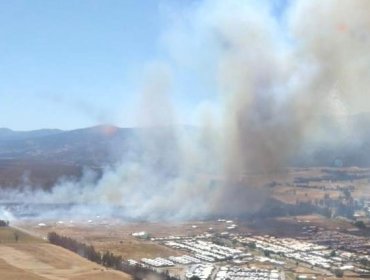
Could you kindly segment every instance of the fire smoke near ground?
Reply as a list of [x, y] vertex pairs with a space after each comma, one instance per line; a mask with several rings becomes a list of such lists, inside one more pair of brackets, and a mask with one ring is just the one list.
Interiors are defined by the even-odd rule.
[[[168, 54], [168, 61], [151, 63], [143, 87], [138, 118], [143, 129], [137, 140], [142, 149], [139, 156], [126, 157], [114, 168], [107, 168], [98, 183], [94, 183], [87, 172], [80, 182], [64, 182], [54, 187], [50, 193], [38, 191], [5, 194], [11, 200], [31, 200], [48, 203], [74, 203], [100, 205], [99, 211], [105, 211], [109, 205], [122, 206], [128, 217], [153, 219], [168, 218], [191, 218], [212, 215], [241, 215], [256, 211], [263, 206], [269, 195], [263, 185], [278, 176], [279, 172], [304, 145], [308, 141], [324, 140], [334, 144], [342, 139], [330, 140], [320, 123], [320, 116], [325, 115], [334, 120], [343, 120], [345, 115], [365, 110], [363, 106], [368, 100], [368, 89], [370, 82], [370, 2], [366, 0], [314, 0], [292, 1], [285, 11], [276, 12], [272, 1], [208, 1], [195, 3], [174, 21], [162, 38]], [[194, 132], [175, 126], [176, 110], [171, 104], [172, 81], [176, 79], [178, 68], [197, 76], [215, 94], [214, 99], [218, 103], [204, 109], [199, 120], [201, 127]], [[351, 128], [342, 123], [344, 131], [349, 132]]]

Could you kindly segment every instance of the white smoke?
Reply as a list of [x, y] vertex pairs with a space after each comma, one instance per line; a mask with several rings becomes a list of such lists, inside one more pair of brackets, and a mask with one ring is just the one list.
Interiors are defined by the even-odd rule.
[[[320, 116], [326, 115], [335, 120], [349, 113], [366, 110], [365, 104], [368, 100], [370, 79], [369, 55], [370, 2], [366, 0], [325, 0], [294, 1], [280, 16], [274, 14], [272, 7], [273, 2], [205, 0], [194, 4], [170, 21], [168, 30], [163, 34], [163, 44], [168, 56], [168, 61], [151, 63], [145, 80], [138, 109], [139, 122], [143, 128], [137, 139], [142, 149], [140, 156], [122, 160], [116, 167], [107, 169], [98, 183], [83, 179], [79, 182], [64, 182], [54, 187], [51, 193], [31, 191], [35, 201], [88, 203], [123, 206], [128, 216], [152, 218], [188, 218], [216, 214], [244, 214], [258, 210], [268, 197], [268, 191], [262, 186], [278, 176], [280, 171], [308, 140], [324, 137]], [[210, 103], [218, 100], [216, 116], [204, 112], [199, 120], [201, 127], [190, 132], [176, 127], [176, 107], [172, 105], [172, 85], [177, 78], [177, 74], [184, 71], [190, 75], [196, 75], [206, 88], [213, 92]]]

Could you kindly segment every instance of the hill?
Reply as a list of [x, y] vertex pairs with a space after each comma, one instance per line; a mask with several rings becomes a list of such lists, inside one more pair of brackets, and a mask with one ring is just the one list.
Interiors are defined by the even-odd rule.
[[[32, 131], [14, 131], [7, 128], [0, 128], [0, 186], [7, 187], [30, 185], [47, 189], [63, 178], [74, 179], [80, 178], [85, 167], [94, 170], [98, 179], [102, 172], [102, 168], [131, 157], [140, 158], [144, 150], [154, 141], [163, 142], [164, 153], [169, 154], [176, 152], [176, 139], [167, 128], [162, 127], [152, 128], [124, 128], [108, 125], [97, 126], [67, 131], [56, 129], [44, 129]], [[315, 140], [304, 141], [297, 151], [291, 154], [290, 166], [311, 167], [323, 166], [338, 167], [356, 166], [361, 167], [370, 167], [370, 157], [366, 156], [370, 153], [370, 113], [337, 118], [336, 120], [323, 116], [321, 120], [320, 131], [314, 131], [319, 137]], [[192, 136], [197, 134], [198, 129], [186, 127], [183, 131]]]
[[[88, 280], [89, 279], [130, 280], [130, 276], [121, 272], [110, 270], [89, 261], [65, 249], [50, 244], [40, 239], [28, 235], [10, 227], [0, 228], [0, 275], [1, 279], [39, 280], [52, 279]], [[14, 232], [19, 233], [19, 240], [15, 243]]]
[[43, 188], [48, 188], [53, 185], [62, 178], [77, 179], [82, 175], [84, 167], [94, 170], [99, 176], [102, 167], [113, 163], [125, 156], [123, 152], [132, 150], [128, 145], [133, 142], [135, 129], [125, 129], [112, 126], [98, 126], [94, 127], [69, 131], [55, 130], [42, 130], [23, 132], [14, 131], [4, 128], [0, 129], [0, 184], [2, 187], [25, 186], [31, 185]]
[[120, 128], [112, 126], [98, 126], [94, 127], [68, 131], [56, 130], [40, 130], [24, 132], [13, 131], [6, 129], [0, 129], [0, 159], [5, 160], [13, 160], [56, 161], [60, 163], [83, 165], [98, 166], [116, 160], [117, 150], [113, 154], [113, 149], [123, 146], [120, 150], [124, 150], [124, 146], [130, 143], [134, 136], [135, 130]]

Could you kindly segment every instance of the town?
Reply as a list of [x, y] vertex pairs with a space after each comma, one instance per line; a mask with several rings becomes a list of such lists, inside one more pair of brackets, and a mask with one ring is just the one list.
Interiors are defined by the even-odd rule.
[[322, 277], [343, 277], [343, 275], [354, 275], [366, 277], [370, 277], [370, 259], [369, 255], [370, 245], [368, 238], [318, 228], [314, 226], [309, 226], [302, 236], [294, 238], [278, 237], [270, 235], [259, 235], [248, 233], [234, 233], [228, 232], [214, 233], [211, 227], [208, 232], [194, 236], [178, 236], [156, 237], [150, 238], [148, 233], [132, 233], [137, 238], [148, 238], [152, 241], [179, 251], [183, 254], [179, 256], [159, 257], [153, 259], [145, 258], [136, 260], [130, 259], [130, 264], [138, 264], [151, 267], [163, 271], [167, 270], [182, 279], [194, 279], [193, 276], [203, 280], [210, 279], [215, 280], [234, 279], [238, 280], [249, 279], [314, 279]]

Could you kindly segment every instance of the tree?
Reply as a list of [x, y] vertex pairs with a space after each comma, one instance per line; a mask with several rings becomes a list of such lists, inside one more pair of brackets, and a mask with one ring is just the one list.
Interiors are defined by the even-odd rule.
[[361, 229], [365, 229], [366, 227], [365, 223], [362, 221], [356, 221], [354, 224], [355, 226]]
[[15, 231], [14, 234], [15, 241], [18, 242], [19, 238], [19, 236], [18, 232]]
[[348, 189], [344, 189], [343, 192], [344, 195], [347, 200], [349, 200], [351, 197], [351, 193]]
[[265, 257], [270, 257], [270, 253], [272, 253], [268, 250], [264, 250], [264, 253]]
[[248, 247], [253, 250], [256, 249], [256, 243], [254, 242], [250, 242], [249, 244], [248, 242]]
[[366, 258], [362, 258], [361, 260], [360, 258], [360, 263], [364, 266], [370, 266], [370, 261]]
[[[168, 271], [166, 272], [158, 272], [150, 268], [141, 266], [140, 264], [133, 266], [127, 262], [122, 260], [122, 256], [115, 255], [111, 252], [107, 251], [103, 254], [96, 251], [94, 247], [77, 241], [69, 237], [61, 236], [54, 232], [50, 232], [48, 235], [49, 242], [55, 245], [57, 245], [79, 254], [79, 255], [97, 263], [101, 264], [105, 266], [125, 272], [131, 275], [133, 280], [139, 280], [153, 278], [160, 280], [181, 280], [177, 278], [169, 275]], [[200, 280], [198, 277], [194, 280]]]

